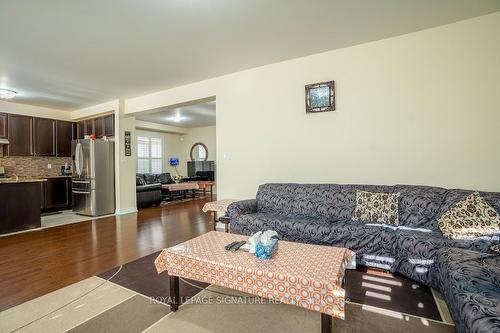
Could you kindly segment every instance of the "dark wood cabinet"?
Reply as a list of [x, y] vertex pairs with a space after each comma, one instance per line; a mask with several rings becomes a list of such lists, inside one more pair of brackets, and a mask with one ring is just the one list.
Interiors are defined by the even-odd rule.
[[7, 154], [11, 156], [31, 156], [33, 153], [32, 146], [33, 148], [33, 118], [31, 117], [19, 115], [9, 114], [8, 117], [8, 138], [10, 143], [7, 147]]
[[85, 125], [83, 121], [82, 121], [78, 123], [77, 124], [77, 138], [79, 139], [83, 139], [85, 134]]
[[3, 113], [0, 113], [0, 138], [7, 138], [8, 134], [8, 118], [7, 114]]
[[18, 183], [0, 183], [0, 196], [1, 200], [0, 209], [0, 234], [1, 234], [41, 227], [40, 212], [40, 190], [39, 192], [40, 182], [20, 182]]
[[34, 155], [39, 156], [56, 156], [56, 121], [51, 119], [39, 118], [33, 118], [33, 151]]
[[106, 116], [90, 119], [84, 120], [78, 123], [75, 130], [77, 134], [75, 138], [82, 139], [87, 135], [95, 134], [98, 139], [104, 136], [110, 137], [114, 137], [114, 113]]
[[105, 135], [104, 117], [99, 117], [101, 118], [96, 118], [94, 121], [94, 133], [98, 139]]
[[62, 209], [66, 209], [70, 208], [72, 204], [71, 191], [71, 177], [56, 177], [54, 178], [48, 178], [47, 181], [43, 182], [42, 189], [42, 211], [52, 211]]
[[104, 125], [104, 135], [108, 137], [110, 137], [114, 136], [114, 114], [113, 114], [103, 117]]
[[74, 130], [75, 124], [71, 122], [65, 121], [61, 121], [57, 120], [56, 123], [56, 156], [61, 157], [71, 157], [71, 142], [74, 138]]
[[95, 134], [95, 130], [94, 126], [95, 124], [95, 120], [93, 119], [89, 119], [84, 121], [84, 135], [90, 135]]

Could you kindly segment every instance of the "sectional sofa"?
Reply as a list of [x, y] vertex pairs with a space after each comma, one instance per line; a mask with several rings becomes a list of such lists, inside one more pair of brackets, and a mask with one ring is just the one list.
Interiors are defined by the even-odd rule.
[[[451, 190], [435, 187], [404, 185], [387, 186], [369, 185], [303, 184], [264, 184], [259, 187], [256, 199], [235, 202], [227, 208], [232, 233], [249, 235], [260, 230], [272, 229], [277, 231], [280, 238], [293, 241], [350, 248], [356, 252], [358, 264], [380, 268], [399, 273], [438, 290], [444, 295], [459, 332], [500, 332], [500, 258], [495, 247], [500, 243], [498, 234], [467, 240], [454, 240], [443, 237], [436, 220], [447, 210], [473, 191]], [[399, 222], [397, 226], [378, 223], [363, 223], [352, 220], [356, 205], [356, 191], [399, 193]], [[497, 212], [500, 212], [500, 193], [479, 193]]]

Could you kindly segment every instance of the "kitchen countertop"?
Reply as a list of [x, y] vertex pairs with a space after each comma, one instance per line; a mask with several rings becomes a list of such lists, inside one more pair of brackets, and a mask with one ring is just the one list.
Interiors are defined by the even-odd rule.
[[16, 181], [15, 177], [4, 178], [0, 178], [0, 184], [24, 183], [39, 182], [43, 182], [48, 180], [46, 179], [59, 178], [71, 178], [71, 176], [66, 176], [61, 175], [57, 176], [47, 176], [27, 177], [19, 177]]
[[3, 178], [1, 179], [0, 180], [0, 184], [4, 184], [23, 183], [44, 182], [48, 180], [47, 179], [39, 178], [20, 178], [16, 180], [15, 178]]

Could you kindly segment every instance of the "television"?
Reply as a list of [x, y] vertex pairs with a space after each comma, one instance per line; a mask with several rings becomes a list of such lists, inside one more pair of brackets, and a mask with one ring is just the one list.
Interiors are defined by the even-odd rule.
[[179, 164], [179, 158], [170, 158], [170, 166], [178, 166]]

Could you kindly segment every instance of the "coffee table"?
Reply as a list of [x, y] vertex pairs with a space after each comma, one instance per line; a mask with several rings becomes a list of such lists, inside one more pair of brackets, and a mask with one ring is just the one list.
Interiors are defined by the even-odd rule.
[[170, 190], [169, 191], [170, 195], [170, 199], [173, 200], [173, 192], [183, 192], [183, 196], [185, 200], [186, 197], [186, 191], [192, 190], [192, 195], [193, 199], [195, 197], [195, 193], [199, 188], [198, 183], [196, 182], [182, 182], [184, 183], [163, 184], [160, 186], [164, 189]]
[[247, 236], [212, 231], [203, 235], [162, 251], [154, 262], [158, 273], [168, 271], [170, 282], [170, 306], [172, 311], [177, 311], [180, 304], [179, 293], [179, 277], [186, 278], [207, 283], [298, 306], [321, 313], [321, 332], [331, 332], [332, 317], [344, 319], [345, 292], [342, 287], [346, 268], [355, 268], [355, 253], [348, 249], [283, 241], [279, 241], [277, 250], [272, 259], [268, 260], [258, 259], [252, 254], [242, 251], [233, 252], [224, 250], [224, 246], [236, 240], [247, 240]]

